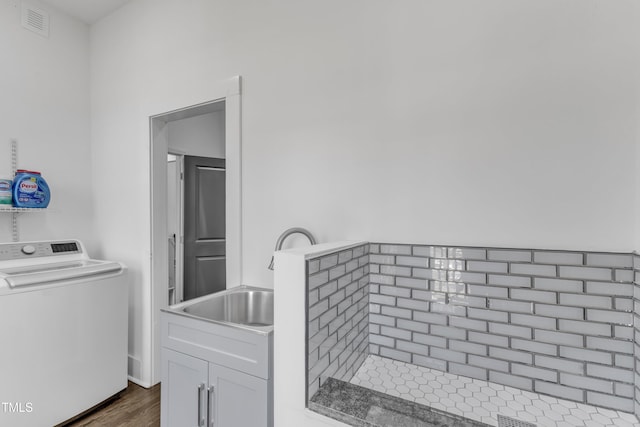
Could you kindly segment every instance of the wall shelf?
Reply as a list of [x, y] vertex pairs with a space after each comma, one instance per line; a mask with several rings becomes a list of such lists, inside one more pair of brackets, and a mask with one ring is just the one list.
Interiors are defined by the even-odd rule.
[[[27, 208], [17, 207], [5, 205], [0, 205], [0, 213], [12, 213], [12, 240], [15, 242], [19, 241], [19, 236], [18, 223], [17, 218], [20, 213], [31, 212], [41, 212], [46, 210], [46, 208]], [[11, 153], [11, 170], [12, 176], [16, 176], [15, 175], [17, 168], [17, 142], [14, 138], [10, 141]]]
[[3, 207], [5, 206], [0, 206], [0, 213], [12, 213], [33, 212], [41, 212], [46, 210], [46, 208], [26, 208], [9, 206]]

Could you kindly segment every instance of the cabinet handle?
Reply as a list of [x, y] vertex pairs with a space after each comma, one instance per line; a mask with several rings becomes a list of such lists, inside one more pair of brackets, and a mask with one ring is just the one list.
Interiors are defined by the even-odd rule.
[[198, 385], [197, 395], [198, 409], [198, 425], [199, 427], [203, 427], [205, 422], [205, 419], [202, 414], [202, 398], [203, 392], [205, 388], [205, 385], [206, 384], [202, 383]]
[[210, 427], [214, 427], [214, 414], [212, 409], [213, 405], [213, 401], [215, 389], [213, 385], [212, 385], [207, 388], [207, 410], [210, 422]]

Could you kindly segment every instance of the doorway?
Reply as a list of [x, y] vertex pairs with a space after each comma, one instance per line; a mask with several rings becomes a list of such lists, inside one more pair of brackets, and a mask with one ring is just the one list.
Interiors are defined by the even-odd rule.
[[160, 116], [154, 118], [166, 131], [168, 153], [167, 160], [167, 207], [168, 281], [167, 304], [170, 305], [226, 289], [226, 268], [225, 193], [225, 102], [221, 101]]
[[[241, 270], [241, 175], [240, 116], [241, 111], [240, 88], [240, 77], [235, 77], [206, 92], [217, 94], [208, 101], [192, 104], [185, 103], [177, 105], [168, 104], [160, 110], [166, 112], [149, 115], [151, 140], [151, 257], [150, 334], [151, 385], [160, 380], [160, 346], [159, 321], [160, 309], [169, 306], [169, 278], [171, 273], [169, 251], [171, 234], [169, 230], [168, 221], [170, 202], [168, 193], [170, 162], [168, 155], [172, 153], [175, 165], [184, 174], [185, 159], [190, 155], [201, 157], [224, 159], [224, 183], [218, 185], [224, 187], [224, 230], [225, 262], [223, 267], [226, 288], [242, 285]], [[216, 132], [223, 139], [216, 152], [194, 151], [183, 145], [187, 138], [176, 137], [177, 133], [183, 132], [200, 135], [199, 131], [194, 131], [193, 124], [212, 112], [216, 116], [218, 124]], [[181, 259], [180, 251], [184, 252], [184, 238], [176, 231], [176, 260]], [[185, 295], [179, 295], [177, 284], [185, 274], [176, 270], [174, 274], [176, 286], [173, 297], [177, 303]], [[179, 204], [175, 200], [171, 202], [174, 208]]]

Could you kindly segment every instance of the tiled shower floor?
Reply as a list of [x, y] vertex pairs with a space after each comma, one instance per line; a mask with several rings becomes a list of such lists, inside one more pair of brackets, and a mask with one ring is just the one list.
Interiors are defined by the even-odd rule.
[[539, 427], [640, 427], [640, 424], [634, 415], [559, 399], [492, 383], [447, 373], [373, 355], [369, 355], [350, 383], [378, 391], [498, 427], [497, 416], [501, 415], [532, 423]]

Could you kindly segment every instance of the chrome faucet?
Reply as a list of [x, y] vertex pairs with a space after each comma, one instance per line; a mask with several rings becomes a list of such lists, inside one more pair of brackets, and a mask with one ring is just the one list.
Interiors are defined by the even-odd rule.
[[[311, 245], [315, 245], [316, 241], [313, 235], [307, 230], [303, 228], [295, 227], [286, 230], [281, 234], [277, 240], [275, 247], [275, 251], [281, 250], [283, 245], [286, 238], [293, 234], [302, 234], [306, 236], [310, 241]], [[272, 256], [268, 269], [273, 270], [274, 268], [274, 256]]]

